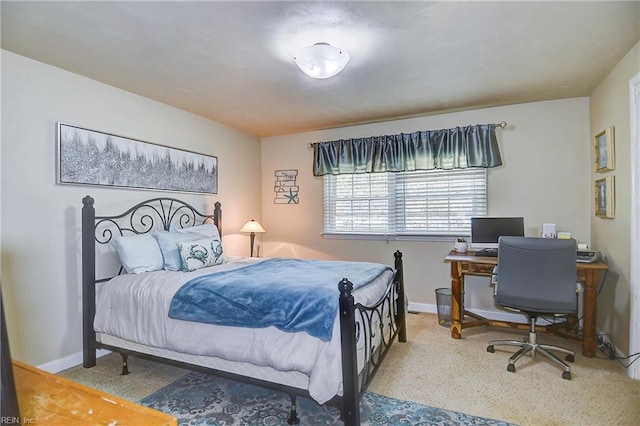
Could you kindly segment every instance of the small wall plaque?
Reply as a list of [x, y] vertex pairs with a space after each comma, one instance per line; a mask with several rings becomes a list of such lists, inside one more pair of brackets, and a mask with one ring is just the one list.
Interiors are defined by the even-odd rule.
[[299, 188], [296, 184], [296, 179], [298, 174], [298, 170], [275, 170], [275, 184], [274, 191], [275, 193], [274, 204], [299, 204]]

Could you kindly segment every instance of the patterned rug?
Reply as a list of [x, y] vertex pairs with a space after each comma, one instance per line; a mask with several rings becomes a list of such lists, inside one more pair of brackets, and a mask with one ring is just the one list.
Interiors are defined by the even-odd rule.
[[[144, 405], [175, 416], [180, 425], [286, 425], [290, 407], [289, 397], [285, 393], [200, 373], [192, 372], [138, 402]], [[506, 423], [426, 406], [367, 392], [360, 403], [362, 424], [368, 425], [509, 425]], [[310, 399], [298, 397], [297, 402], [300, 425], [341, 425], [339, 409], [334, 406], [321, 406]]]

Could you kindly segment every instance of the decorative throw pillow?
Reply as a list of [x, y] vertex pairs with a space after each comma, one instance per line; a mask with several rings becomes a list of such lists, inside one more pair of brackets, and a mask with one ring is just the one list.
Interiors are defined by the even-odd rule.
[[192, 232], [170, 232], [159, 230], [153, 234], [157, 241], [163, 256], [163, 269], [171, 271], [177, 271], [181, 270], [181, 262], [180, 255], [177, 244], [179, 242], [185, 242], [192, 241], [209, 237], [210, 235]]
[[139, 274], [145, 272], [161, 270], [163, 267], [163, 256], [157, 241], [151, 234], [141, 234], [139, 235], [126, 236], [115, 238], [112, 242], [112, 244], [118, 254], [121, 263], [127, 273]]
[[225, 262], [221, 243], [219, 239], [210, 237], [193, 241], [183, 242], [181, 241], [177, 242], [181, 260], [181, 270], [185, 272], [194, 271], [198, 269], [221, 264]]

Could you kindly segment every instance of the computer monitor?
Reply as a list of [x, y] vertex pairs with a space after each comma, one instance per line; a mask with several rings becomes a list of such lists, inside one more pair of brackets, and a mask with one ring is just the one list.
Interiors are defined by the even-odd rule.
[[471, 250], [494, 249], [498, 249], [498, 240], [500, 236], [524, 236], [524, 221], [523, 217], [475, 217], [471, 219], [471, 242], [470, 246]]

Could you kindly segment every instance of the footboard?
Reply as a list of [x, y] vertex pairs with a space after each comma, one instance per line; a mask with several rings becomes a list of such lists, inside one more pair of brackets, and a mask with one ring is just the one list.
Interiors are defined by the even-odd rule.
[[[343, 417], [345, 425], [360, 425], [359, 402], [396, 336], [400, 342], [406, 342], [406, 312], [403, 276], [403, 267], [402, 254], [399, 250], [393, 254], [395, 258], [395, 272], [392, 283], [383, 297], [374, 306], [365, 306], [361, 304], [354, 304], [354, 298], [352, 294], [353, 284], [346, 278], [339, 283], [340, 297], [340, 319], [342, 354], [343, 392]], [[361, 340], [364, 346], [363, 367], [358, 368], [357, 345]]]

